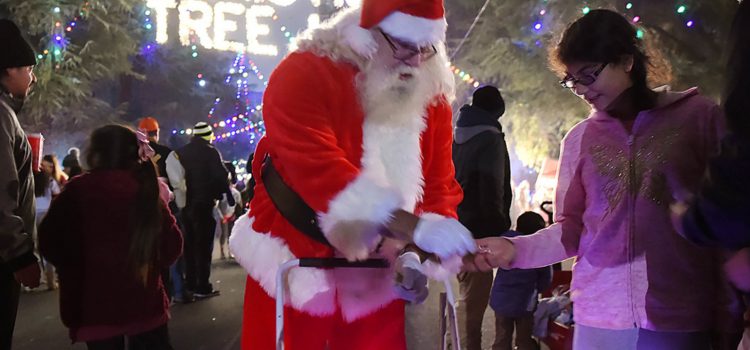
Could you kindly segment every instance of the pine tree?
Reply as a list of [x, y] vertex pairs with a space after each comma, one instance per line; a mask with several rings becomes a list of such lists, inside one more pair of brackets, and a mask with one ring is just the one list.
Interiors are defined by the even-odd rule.
[[142, 24], [137, 17], [144, 3], [139, 0], [0, 0], [0, 13], [13, 20], [27, 33], [32, 44], [39, 54], [35, 71], [38, 79], [20, 117], [25, 129], [33, 131], [44, 131], [48, 139], [59, 139], [79, 134], [105, 122], [116, 120], [124, 111], [125, 106], [113, 106], [108, 95], [116, 94], [117, 82], [122, 75], [129, 75], [140, 78], [133, 70], [131, 59], [138, 51], [143, 32]]
[[[484, 83], [494, 84], [501, 88], [508, 108], [502, 120], [511, 144], [520, 158], [526, 165], [538, 167], [546, 157], [558, 157], [560, 140], [568, 130], [588, 114], [588, 106], [556, 83], [560, 79], [548, 68], [547, 53], [567, 25], [590, 9], [605, 8], [616, 10], [632, 20], [641, 31], [653, 62], [652, 85], [670, 84], [675, 90], [698, 85], [704, 94], [717, 98], [720, 94], [722, 65], [721, 52], [730, 21], [737, 6], [736, 0], [701, 1], [697, 0], [587, 0], [512, 0], [491, 1], [453, 62]], [[486, 0], [446, 1], [450, 24], [449, 47], [456, 47]], [[465, 101], [474, 87], [460, 83], [459, 102]]]
[[39, 52], [38, 62], [35, 70], [38, 80], [24, 112], [23, 123], [29, 126], [53, 125], [64, 128], [79, 125], [85, 121], [107, 119], [117, 110], [95, 94], [94, 89], [101, 81], [111, 81], [124, 74], [134, 74], [130, 59], [137, 51], [142, 31], [133, 9], [143, 5], [140, 0], [84, 0], [70, 1], [42, 0], [0, 0], [0, 5], [31, 37], [34, 46]]

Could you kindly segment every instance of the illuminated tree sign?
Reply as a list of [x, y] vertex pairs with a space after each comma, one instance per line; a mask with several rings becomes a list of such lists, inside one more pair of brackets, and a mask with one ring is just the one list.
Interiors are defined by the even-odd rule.
[[[177, 12], [179, 40], [184, 45], [192, 45], [191, 36], [196, 36], [196, 43], [208, 49], [239, 52], [244, 51], [255, 55], [278, 56], [280, 47], [270, 41], [268, 37], [274, 24], [273, 19], [284, 16], [278, 12], [295, 4], [298, 0], [237, 0], [233, 1], [203, 0], [169, 0], [148, 0], [146, 5], [155, 11], [156, 27], [156, 41], [163, 44], [169, 40], [169, 14], [173, 11]], [[317, 25], [320, 21], [317, 11], [323, 0], [299, 0], [300, 4], [308, 2], [309, 6], [295, 6], [294, 11], [304, 11], [301, 15], [307, 17], [307, 21], [298, 30]], [[347, 6], [359, 6], [359, 0], [334, 0], [333, 5], [337, 7]]]

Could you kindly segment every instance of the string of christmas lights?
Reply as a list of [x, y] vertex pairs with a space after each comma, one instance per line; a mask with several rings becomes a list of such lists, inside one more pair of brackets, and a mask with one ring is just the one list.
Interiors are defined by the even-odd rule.
[[[674, 8], [676, 15], [681, 17], [686, 28], [694, 28], [698, 22], [688, 10], [688, 6], [681, 0], [677, 2]], [[625, 5], [626, 13], [623, 14], [631, 20], [634, 25], [638, 26], [643, 25], [642, 19], [635, 11], [635, 5], [631, 2], [627, 2]], [[544, 29], [543, 19], [539, 17], [543, 17], [548, 13], [544, 8], [539, 11], [539, 16], [532, 24], [532, 29], [538, 33]], [[581, 13], [585, 15], [589, 13], [591, 9], [588, 5], [584, 5], [581, 9]], [[638, 38], [643, 38], [644, 34], [644, 30], [640, 27], [636, 29]]]
[[[685, 27], [690, 28], [694, 28], [698, 21], [689, 13], [687, 5], [682, 2], [685, 0], [680, 0], [674, 7], [676, 15], [683, 17]], [[625, 6], [627, 13], [623, 14], [627, 17], [637, 26], [637, 37], [642, 39], [646, 33], [641, 26], [643, 25], [641, 18], [638, 14], [634, 13], [634, 4], [628, 1]], [[466, 71], [459, 68], [452, 64], [450, 68], [459, 80], [471, 85], [478, 88], [482, 83], [478, 81]], [[535, 32], [541, 34], [545, 28], [544, 19], [548, 12], [544, 7], [548, 1], [545, 0], [543, 6], [533, 20], [530, 28]], [[581, 9], [581, 13], [585, 15], [591, 11], [591, 7], [584, 5]], [[542, 46], [542, 40], [536, 40], [535, 44], [538, 48]]]
[[[256, 64], [248, 58], [246, 53], [240, 52], [236, 56], [224, 80], [226, 84], [231, 84], [234, 79], [236, 79], [236, 89], [234, 108], [234, 113], [222, 120], [215, 120], [215, 114], [218, 106], [222, 99], [217, 97], [208, 115], [208, 122], [214, 127], [217, 140], [229, 138], [244, 133], [249, 133], [251, 143], [254, 143], [256, 136], [261, 136], [265, 132], [262, 120], [260, 120], [260, 113], [262, 109], [262, 105], [253, 103], [250, 98], [250, 90], [248, 80], [248, 69], [253, 72], [258, 79], [265, 83], [265, 78], [259, 70]], [[192, 133], [192, 129], [173, 129], [172, 134], [189, 135]], [[223, 132], [218, 131], [221, 129], [230, 129]], [[198, 78], [202, 79], [202, 75], [198, 74]], [[251, 119], [259, 119], [257, 123]]]
[[483, 84], [480, 84], [482, 83], [472, 76], [467, 72], [461, 69], [456, 66], [451, 64], [450, 67], [451, 70], [454, 74], [459, 80], [476, 88]]
[[[52, 11], [55, 15], [56, 19], [54, 25], [50, 31], [50, 39], [48, 45], [37, 57], [40, 60], [51, 58], [53, 63], [60, 61], [69, 43], [66, 33], [72, 32], [77, 26], [77, 22], [83, 17], [87, 15], [90, 6], [89, 2], [85, 2], [78, 12], [78, 15], [74, 16], [72, 20], [68, 21], [67, 25], [63, 26], [64, 21], [62, 18], [63, 12], [60, 6], [53, 7]], [[59, 68], [59, 63], [54, 67]]]

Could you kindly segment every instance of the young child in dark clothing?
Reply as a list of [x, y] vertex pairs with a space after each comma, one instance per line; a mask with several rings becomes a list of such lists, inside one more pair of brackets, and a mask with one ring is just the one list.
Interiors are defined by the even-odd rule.
[[[495, 312], [496, 328], [496, 335], [492, 350], [513, 350], [512, 342], [514, 329], [516, 333], [516, 345], [518, 350], [534, 350], [538, 348], [537, 343], [532, 339], [533, 315], [539, 293], [547, 289], [552, 281], [552, 270], [550, 266], [536, 269], [524, 269], [498, 270], [491, 292], [490, 305]], [[509, 231], [502, 236], [507, 237], [514, 237], [520, 235], [530, 235], [545, 227], [545, 222], [541, 215], [534, 212], [525, 212], [517, 218], [516, 231]]]
[[60, 283], [60, 310], [62, 322], [68, 327], [72, 342], [86, 342], [89, 349], [123, 349], [127, 336], [129, 350], [172, 349], [166, 327], [169, 318], [167, 294], [159, 274], [176, 260], [182, 249], [182, 236], [165, 202], [160, 196], [155, 168], [150, 158], [153, 153], [145, 137], [139, 138], [136, 132], [120, 125], [107, 125], [94, 131], [91, 136], [87, 159], [91, 171], [72, 179], [53, 203], [39, 228], [39, 244], [41, 254], [58, 268]]

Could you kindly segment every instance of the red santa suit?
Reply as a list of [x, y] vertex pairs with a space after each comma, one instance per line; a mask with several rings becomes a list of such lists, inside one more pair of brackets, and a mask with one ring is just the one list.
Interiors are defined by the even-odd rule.
[[[242, 350], [274, 350], [276, 272], [282, 263], [299, 257], [332, 257], [335, 253], [332, 248], [315, 241], [298, 231], [285, 220], [272, 203], [261, 180], [261, 167], [265, 154], [270, 155], [277, 170], [287, 185], [320, 215], [321, 227], [326, 235], [337, 222], [358, 220], [380, 224], [387, 223], [393, 210], [402, 209], [421, 215], [428, 213], [454, 218], [463, 193], [455, 180], [451, 154], [452, 136], [451, 109], [447, 99], [453, 88], [447, 85], [442, 93], [426, 99], [425, 107], [405, 118], [371, 121], [363, 110], [357, 80], [360, 69], [355, 54], [368, 46], [350, 36], [366, 33], [358, 26], [359, 12], [353, 11], [337, 18], [334, 23], [322, 29], [332, 33], [350, 33], [331, 37], [333, 41], [322, 39], [311, 40], [284, 59], [272, 74], [264, 98], [264, 120], [267, 132], [258, 145], [252, 169], [257, 182], [249, 214], [236, 222], [230, 245], [238, 261], [248, 272], [242, 340]], [[393, 271], [386, 269], [332, 269], [297, 268], [288, 273], [284, 341], [286, 350], [348, 349], [405, 349], [404, 320], [404, 304], [393, 292]], [[434, 30], [424, 38], [432, 40], [440, 30]], [[446, 61], [442, 45], [440, 58]]]

